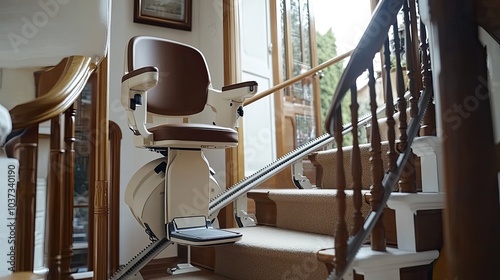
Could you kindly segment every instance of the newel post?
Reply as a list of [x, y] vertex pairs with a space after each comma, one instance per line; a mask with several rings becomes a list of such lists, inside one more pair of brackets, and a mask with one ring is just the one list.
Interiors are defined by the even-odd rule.
[[488, 77], [485, 50], [478, 40], [478, 28], [476, 18], [476, 1], [456, 0], [420, 1], [421, 16], [429, 30], [431, 56], [436, 103], [436, 110], [438, 133], [441, 139], [442, 158], [441, 163], [445, 196], [444, 226], [445, 232], [445, 242], [449, 251], [449, 268], [461, 279], [486, 279], [498, 274], [498, 253], [500, 249], [500, 243], [494, 242], [500, 235], [500, 218], [499, 193], [489, 92], [487, 83]]

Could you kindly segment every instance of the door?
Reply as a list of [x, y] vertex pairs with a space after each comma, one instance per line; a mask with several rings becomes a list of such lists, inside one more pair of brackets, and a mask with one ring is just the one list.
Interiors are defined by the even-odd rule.
[[[271, 37], [270, 33], [269, 0], [240, 1], [239, 9], [240, 21], [240, 35], [241, 81], [254, 80], [258, 82], [259, 93], [269, 88], [273, 85], [272, 53]], [[273, 96], [269, 96], [245, 107], [245, 114], [243, 120], [244, 150], [245, 176], [250, 175], [267, 165], [276, 159], [276, 129], [274, 115], [274, 100]]]

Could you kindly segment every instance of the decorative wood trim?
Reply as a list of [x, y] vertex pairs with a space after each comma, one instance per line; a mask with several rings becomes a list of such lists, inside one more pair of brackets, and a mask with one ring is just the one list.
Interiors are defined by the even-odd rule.
[[[94, 233], [94, 202], [96, 178], [95, 169], [96, 163], [95, 140], [96, 142], [95, 136], [90, 138], [90, 149], [89, 164], [88, 168], [89, 172], [89, 192], [88, 197], [89, 201], [88, 208], [88, 244], [87, 253], [88, 257], [87, 261], [87, 265], [89, 272], [94, 270]], [[98, 94], [97, 85], [98, 81], [97, 72], [94, 72], [89, 79], [88, 83], [92, 84], [91, 89], [91, 99], [93, 103]], [[95, 122], [96, 110], [95, 106], [91, 106], [91, 111], [90, 130], [92, 134], [96, 131], [95, 126]]]
[[259, 225], [276, 226], [277, 210], [276, 203], [268, 197], [269, 192], [265, 190], [251, 190], [247, 195], [249, 199], [253, 199], [255, 202], [255, 214]]
[[414, 217], [416, 250], [418, 252], [432, 250], [441, 250], [443, 246], [442, 210], [419, 210]]
[[62, 235], [61, 208], [63, 181], [64, 150], [62, 149], [61, 128], [61, 115], [59, 115], [51, 120], [50, 150], [49, 159], [48, 183], [47, 190], [47, 212], [46, 216], [48, 221], [46, 224], [46, 234], [48, 243], [46, 247], [47, 261], [47, 267], [49, 270], [47, 276], [48, 279], [61, 279], [61, 241]]
[[317, 153], [315, 152], [313, 153], [311, 153], [308, 157], [311, 162], [315, 168], [316, 175], [315, 182], [317, 188], [322, 188], [323, 166], [317, 161], [316, 156], [317, 158]]
[[95, 279], [108, 279], [108, 227], [108, 192], [109, 144], [108, 140], [109, 134], [108, 121], [108, 87], [107, 83], [108, 77], [108, 58], [104, 57], [97, 70], [97, 89], [92, 99], [95, 103], [95, 114], [93, 114], [93, 134], [95, 138], [93, 143], [95, 156], [95, 164], [94, 168], [95, 178], [95, 190], [93, 200], [94, 207], [93, 212], [94, 219], [93, 224], [94, 225], [93, 234], [94, 239], [92, 244], [94, 249], [93, 254], [94, 258], [93, 269]]
[[114, 121], [109, 121], [109, 126], [110, 170], [110, 179], [109, 186], [110, 184], [109, 201], [110, 206], [109, 221], [109, 271], [112, 272], [118, 270], [119, 266], [119, 214], [121, 197], [120, 196], [120, 157], [122, 133], [119, 126]]
[[13, 126], [13, 130], [24, 128], [49, 120], [54, 117], [63, 113], [71, 106], [79, 95], [90, 75], [94, 71], [95, 67], [91, 62], [91, 58], [80, 56], [72, 56], [62, 60], [58, 66], [56, 66], [64, 69], [62, 74], [54, 85], [47, 93], [42, 96], [28, 102], [20, 104], [10, 110]]
[[73, 242], [73, 203], [74, 199], [75, 151], [74, 142], [75, 144], [75, 122], [76, 110], [74, 105], [71, 105], [65, 113], [64, 116], [64, 146], [63, 185], [61, 189], [61, 224], [62, 222], [61, 231], [61, 277], [64, 279], [71, 279], [71, 258], [73, 254], [72, 248]]
[[34, 234], [35, 224], [36, 194], [37, 163], [38, 153], [38, 125], [26, 129], [28, 130], [20, 137], [20, 142], [14, 146], [14, 154], [18, 154], [19, 164], [19, 180], [17, 188], [16, 228], [15, 247], [16, 260], [15, 267], [15, 271], [33, 271], [34, 251]]
[[[233, 84], [238, 82], [239, 75], [238, 64], [239, 66], [238, 52], [239, 48], [238, 44], [239, 40], [238, 31], [239, 30], [237, 0], [223, 0], [223, 25], [224, 71], [224, 85]], [[226, 186], [232, 186], [244, 177], [243, 140], [243, 130], [240, 125], [238, 132], [239, 143], [237, 148], [232, 148], [226, 149], [225, 161], [226, 163]], [[233, 204], [229, 204], [219, 212], [219, 222], [221, 227], [226, 228], [235, 227], [235, 222], [233, 216]]]
[[386, 244], [391, 247], [397, 247], [397, 231], [396, 224], [395, 211], [392, 209], [386, 207], [383, 211], [383, 215], [382, 217], [385, 230], [385, 232]]
[[[276, 157], [283, 155], [288, 151], [286, 150], [287, 130], [286, 111], [284, 99], [284, 87], [278, 89], [275, 86], [271, 87], [277, 90], [272, 91], [268, 89], [262, 92], [265, 94], [258, 93], [261, 97], [254, 100], [255, 96], [246, 101], [250, 104], [258, 99], [259, 99], [274, 93], [274, 114], [276, 145]], [[270, 17], [270, 25], [272, 52], [272, 63], [273, 81], [274, 85], [278, 84], [282, 81], [287, 74], [282, 72], [283, 58], [280, 47], [281, 43], [279, 31], [280, 21], [281, 17], [286, 17], [286, 15], [281, 15], [281, 12], [279, 8], [279, 1], [269, 1]], [[295, 187], [290, 179], [291, 175], [290, 168], [286, 168], [265, 182], [266, 185], [273, 188], [280, 187], [278, 182], [288, 184], [289, 187]]]

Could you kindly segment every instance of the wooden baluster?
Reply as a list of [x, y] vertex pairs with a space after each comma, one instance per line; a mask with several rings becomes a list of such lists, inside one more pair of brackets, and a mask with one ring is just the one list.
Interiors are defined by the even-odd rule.
[[335, 264], [336, 271], [342, 271], [346, 268], [347, 252], [347, 247], [348, 233], [345, 219], [346, 205], [345, 185], [346, 185], [342, 146], [343, 142], [342, 129], [342, 117], [341, 108], [339, 105], [339, 108], [335, 114], [335, 128], [334, 137], [337, 145], [336, 166], [336, 187], [337, 191], [336, 195], [337, 211], [337, 216], [339, 220], [337, 221], [335, 231]]
[[[404, 1], [403, 7], [406, 32], [405, 40], [406, 52], [406, 62], [408, 81], [408, 85], [410, 92], [410, 116], [413, 117], [418, 114], [418, 110], [417, 106], [418, 100], [417, 94], [418, 90], [416, 82], [415, 70], [414, 66], [415, 62], [413, 52], [413, 44], [410, 32], [411, 26], [409, 16], [409, 9], [408, 2]], [[400, 130], [400, 141], [398, 145], [398, 151], [402, 154], [408, 147], [407, 126], [406, 101], [404, 98], [404, 94], [398, 93], [398, 106], [400, 114], [399, 118], [400, 124], [399, 128]], [[399, 181], [399, 190], [402, 192], [417, 192], [416, 183], [416, 178], [413, 166], [414, 166], [412, 158], [415, 156], [411, 155], [409, 159]]]
[[[377, 108], [375, 86], [375, 80], [373, 67], [372, 65], [368, 68], [369, 74], [370, 107], [372, 116], [372, 129], [371, 136], [370, 159], [372, 175], [371, 197], [370, 202], [372, 210], [377, 210], [380, 204], [384, 194], [384, 189], [382, 185], [383, 176], [384, 176], [383, 164], [381, 156], [381, 140], [377, 117]], [[382, 215], [378, 220], [372, 231], [371, 238], [371, 246], [373, 250], [380, 251], [385, 251], [386, 249], [385, 230], [383, 222], [383, 212]]]
[[57, 280], [61, 279], [61, 247], [62, 243], [61, 238], [62, 227], [61, 214], [61, 205], [63, 182], [64, 173], [63, 175], [64, 151], [62, 150], [61, 137], [61, 116], [57, 116], [51, 120], [50, 152], [49, 157], [48, 183], [47, 194], [47, 218], [46, 231], [47, 241], [46, 248], [48, 273], [46, 278], [53, 280]]
[[28, 130], [20, 137], [20, 143], [15, 147], [19, 152], [19, 180], [17, 189], [16, 229], [15, 246], [15, 252], [16, 258], [15, 267], [15, 271], [32, 271], [34, 259], [34, 239], [35, 223], [36, 195], [37, 166], [38, 144], [38, 125], [26, 129]]
[[351, 121], [352, 125], [353, 145], [351, 157], [351, 164], [353, 181], [352, 185], [353, 193], [353, 202], [354, 206], [353, 219], [353, 227], [351, 231], [351, 235], [354, 235], [362, 228], [364, 221], [361, 210], [362, 204], [362, 196], [361, 192], [362, 188], [362, 179], [361, 181], [362, 173], [361, 157], [360, 153], [358, 137], [358, 113], [359, 105], [357, 101], [357, 89], [355, 84], [351, 86]]
[[[395, 111], [394, 104], [392, 88], [391, 77], [391, 53], [389, 45], [389, 38], [386, 39], [384, 46], [384, 62], [386, 77], [385, 89], [386, 101], [386, 123], [388, 128], [387, 132], [387, 136], [389, 144], [389, 148], [387, 153], [388, 165], [388, 170], [391, 171], [395, 170], [396, 166], [396, 161], [398, 156], [396, 152], [395, 145], [395, 120], [393, 116]], [[396, 64], [400, 64], [400, 58], [396, 52]], [[394, 25], [394, 33], [398, 33], [397, 25], [397, 21]], [[399, 42], [397, 45], [399, 46]]]
[[419, 43], [420, 45], [419, 39], [418, 28], [419, 20], [417, 16], [416, 0], [408, 0], [409, 5], [410, 27], [411, 33], [410, 33], [412, 45], [411, 48], [412, 52], [414, 72], [413, 71], [414, 77], [414, 81], [416, 90], [416, 94], [415, 105], [416, 111], [415, 116], [418, 112], [418, 99], [420, 96], [420, 89], [422, 89], [422, 79], [421, 72], [417, 71], [417, 67], [419, 67], [421, 62], [420, 63], [419, 50]]
[[420, 20], [420, 42], [421, 66], [423, 89], [426, 91], [431, 91], [432, 96], [425, 113], [423, 121], [420, 130], [420, 136], [436, 136], [436, 128], [435, 107], [433, 101], [433, 91], [432, 72], [430, 64], [430, 59], [429, 54], [427, 33], [425, 24]]
[[75, 137], [75, 120], [76, 112], [75, 107], [73, 104], [65, 113], [64, 129], [65, 157], [64, 168], [63, 172], [64, 176], [64, 184], [61, 190], [62, 204], [61, 218], [62, 224], [61, 241], [62, 239], [61, 262], [61, 269], [62, 279], [72, 279], [71, 274], [71, 258], [73, 254], [72, 250], [73, 238], [73, 212], [74, 190], [74, 163], [75, 155], [74, 144], [76, 140]]

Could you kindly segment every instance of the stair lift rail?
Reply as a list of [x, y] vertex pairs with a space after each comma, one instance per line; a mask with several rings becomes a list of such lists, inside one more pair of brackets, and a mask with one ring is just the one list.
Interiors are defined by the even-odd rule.
[[[211, 200], [209, 206], [209, 214], [211, 215], [220, 210], [268, 179], [289, 166], [300, 160], [311, 153], [319, 150], [334, 141], [334, 137], [333, 137], [327, 133], [304, 144], [284, 155], [278, 159], [235, 184]], [[353, 126], [350, 122], [343, 125], [342, 134], [346, 134], [352, 131]], [[370, 121], [371, 115], [367, 114], [358, 121], [358, 126], [366, 124]], [[378, 109], [378, 112], [382, 112], [385, 108], [385, 106]]]

